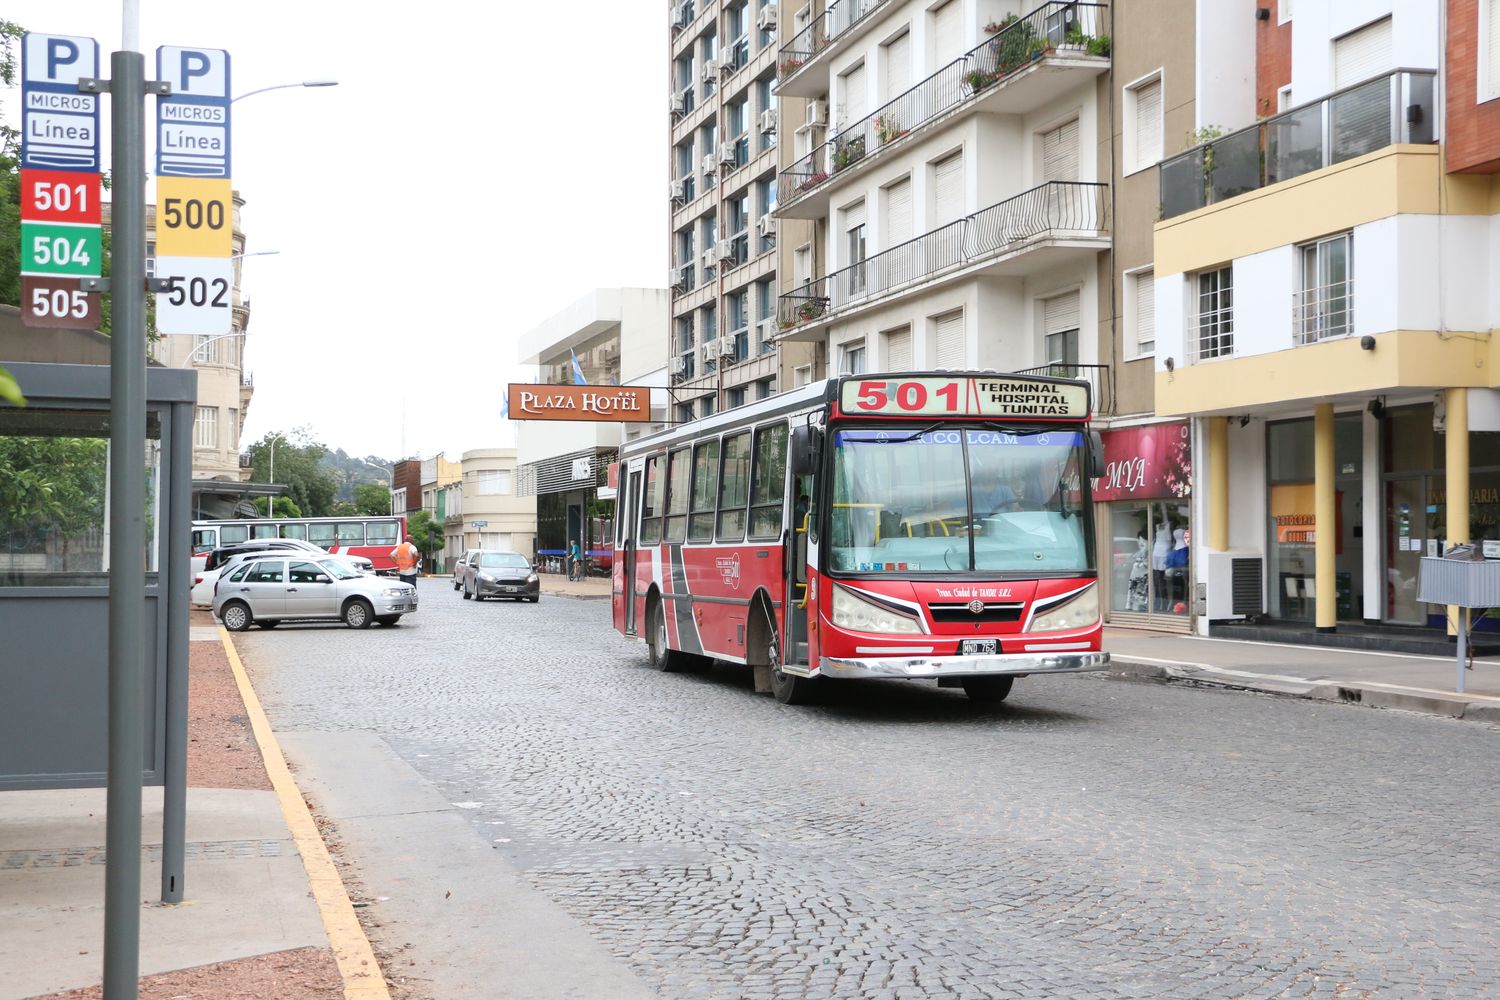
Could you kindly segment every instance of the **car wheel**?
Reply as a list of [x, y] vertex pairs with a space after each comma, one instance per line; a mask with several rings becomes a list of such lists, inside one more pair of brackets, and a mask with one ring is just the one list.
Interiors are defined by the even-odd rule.
[[472, 596], [467, 585], [466, 584], [462, 586], [462, 599], [466, 600], [470, 600]]
[[273, 629], [281, 622], [274, 620], [260, 620], [255, 623], [259, 628], [268, 630]]
[[368, 628], [374, 621], [373, 606], [364, 598], [356, 598], [351, 600], [345, 605], [343, 613], [343, 620], [348, 627], [361, 629]]
[[539, 602], [539, 596], [534, 596], [527, 598], [528, 602], [535, 604]]
[[247, 604], [240, 601], [233, 601], [225, 604], [221, 609], [220, 617], [227, 630], [241, 632], [247, 630], [255, 620]]
[[978, 676], [961, 678], [962, 687], [969, 699], [981, 704], [997, 704], [1004, 701], [1011, 691], [1014, 678], [1010, 676]]
[[398, 613], [394, 615], [389, 615], [377, 616], [375, 620], [378, 625], [383, 626], [391, 626], [396, 625], [401, 617]]

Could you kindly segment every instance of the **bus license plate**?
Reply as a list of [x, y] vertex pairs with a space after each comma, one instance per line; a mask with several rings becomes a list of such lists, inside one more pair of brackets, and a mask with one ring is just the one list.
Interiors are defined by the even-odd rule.
[[994, 655], [998, 653], [998, 639], [966, 639], [961, 641], [960, 651], [961, 655]]

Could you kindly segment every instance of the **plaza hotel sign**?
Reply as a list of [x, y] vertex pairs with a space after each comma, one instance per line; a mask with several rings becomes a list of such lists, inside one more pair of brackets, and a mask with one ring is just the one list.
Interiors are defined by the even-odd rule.
[[509, 384], [508, 389], [508, 417], [513, 420], [631, 422], [650, 422], [650, 386], [612, 386], [529, 384]]

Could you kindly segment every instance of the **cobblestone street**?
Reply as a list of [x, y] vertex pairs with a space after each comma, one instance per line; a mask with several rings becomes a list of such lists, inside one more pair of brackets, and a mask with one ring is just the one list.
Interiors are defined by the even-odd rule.
[[[931, 684], [846, 683], [824, 707], [789, 708], [752, 693], [749, 670], [730, 666], [677, 676], [652, 672], [641, 647], [610, 629], [607, 602], [544, 597], [539, 605], [462, 601], [445, 578], [422, 581], [422, 611], [397, 628], [287, 627], [235, 637], [277, 732], [370, 731], [384, 740], [470, 822], [477, 836], [663, 998], [1337, 997], [1500, 996], [1500, 799], [1492, 792], [1500, 761], [1500, 731], [1486, 724], [1094, 676], [1021, 679], [1006, 705], [987, 709]], [[361, 781], [361, 775], [320, 774], [324, 782]], [[359, 870], [358, 843], [344, 855]]]

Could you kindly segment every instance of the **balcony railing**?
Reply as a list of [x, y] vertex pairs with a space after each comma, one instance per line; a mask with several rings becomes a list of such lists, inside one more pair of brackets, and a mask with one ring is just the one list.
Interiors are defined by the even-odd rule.
[[1208, 142], [1162, 162], [1159, 175], [1162, 218], [1167, 219], [1396, 144], [1434, 142], [1435, 71], [1402, 69], [1342, 90]]
[[1109, 56], [1107, 8], [1100, 4], [1049, 2], [1021, 18], [1010, 19], [989, 39], [856, 123], [840, 127], [838, 134], [781, 172], [779, 184], [783, 204], [790, 204], [871, 153], [907, 136], [910, 132], [938, 118], [1048, 54], [1063, 52], [1075, 55]]
[[832, 42], [851, 28], [872, 11], [882, 5], [887, 0], [836, 0], [778, 50], [779, 75], [783, 80], [794, 74]]
[[1054, 362], [1045, 365], [1019, 370], [1013, 374], [1082, 380], [1088, 383], [1090, 388], [1093, 413], [1108, 414], [1113, 413], [1113, 389], [1110, 366], [1106, 365]]
[[856, 303], [896, 292], [902, 288], [972, 264], [1021, 251], [1031, 244], [1052, 238], [1095, 237], [1105, 226], [1108, 190], [1105, 184], [1055, 181], [1049, 182], [806, 284], [778, 298], [778, 322], [782, 331], [820, 319]]

